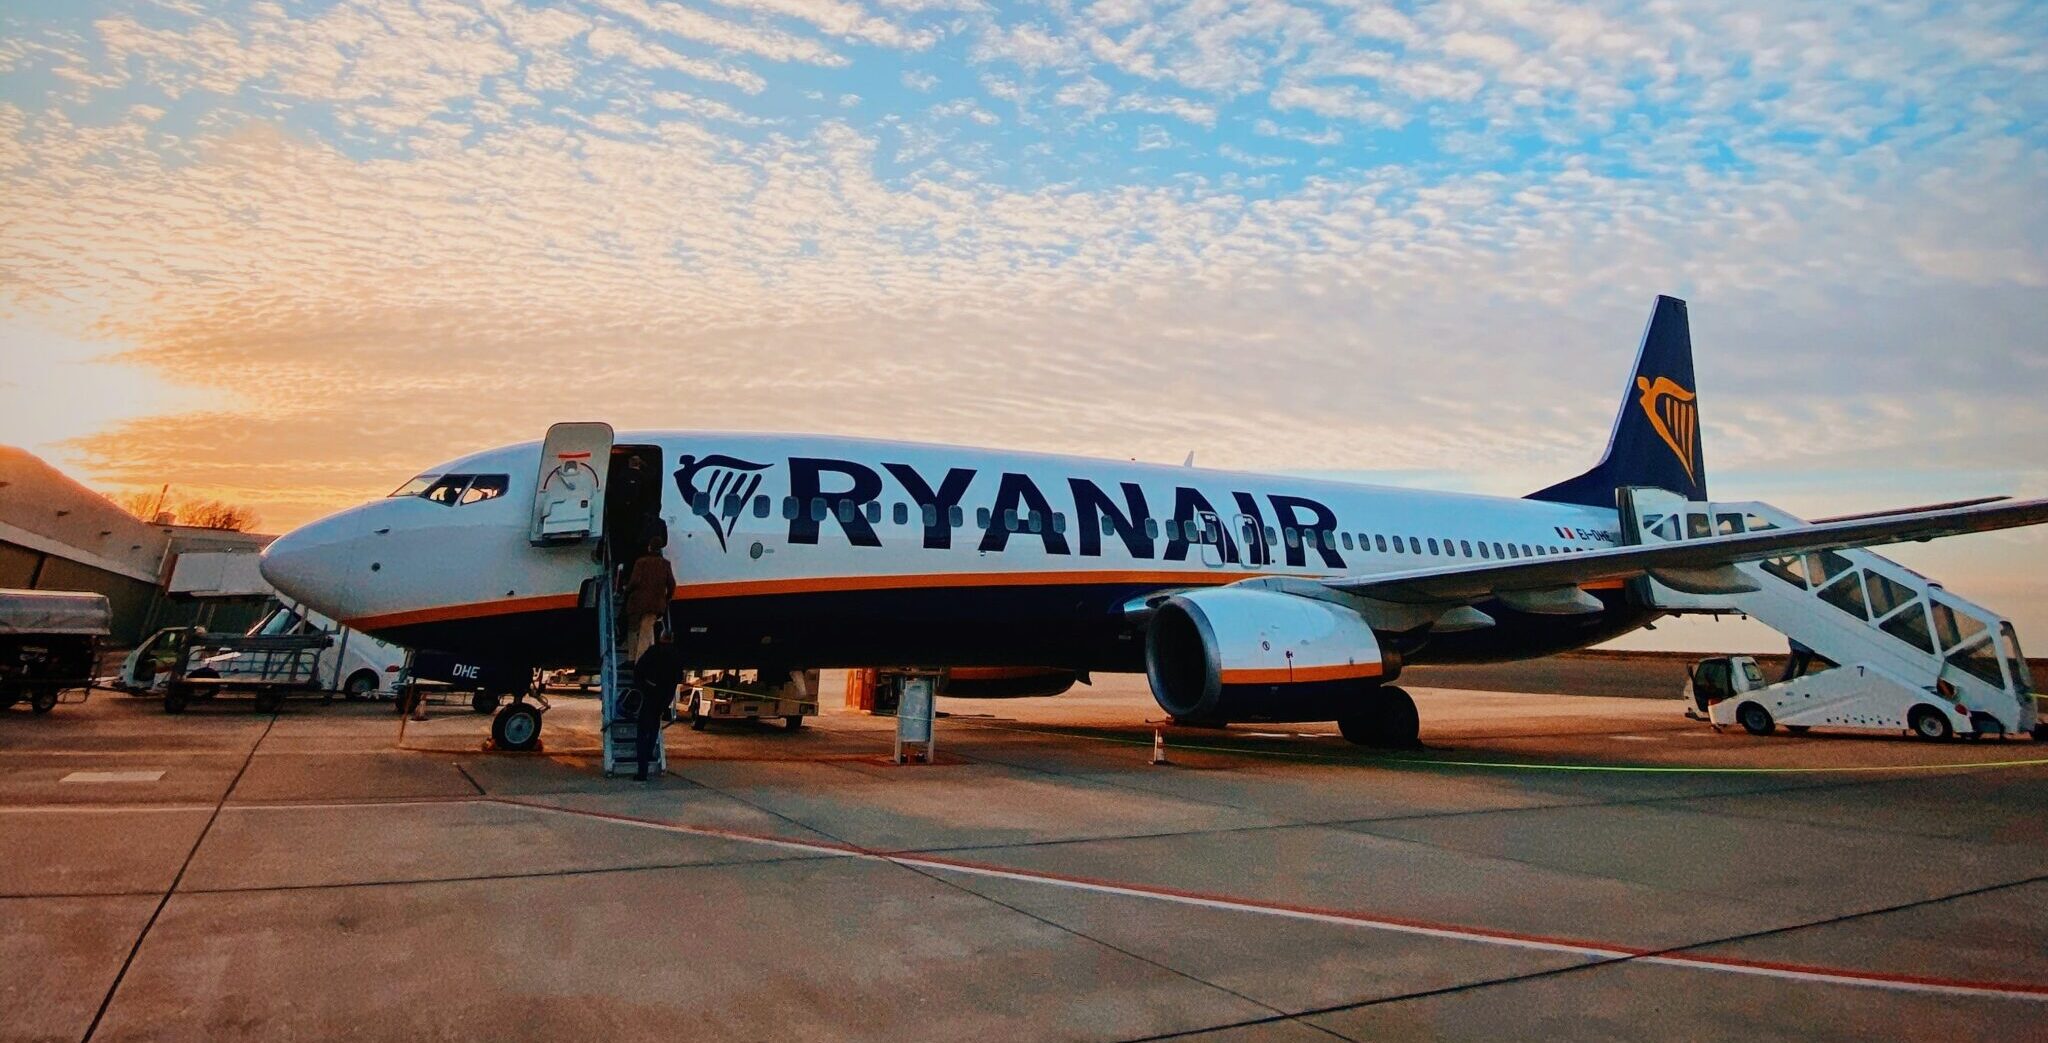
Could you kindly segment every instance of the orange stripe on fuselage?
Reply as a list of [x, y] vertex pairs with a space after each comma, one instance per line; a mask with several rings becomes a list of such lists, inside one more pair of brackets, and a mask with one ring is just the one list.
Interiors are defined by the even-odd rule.
[[578, 601], [577, 594], [557, 594], [499, 599], [491, 601], [443, 606], [347, 619], [344, 624], [353, 629], [368, 631], [464, 619], [517, 614], [522, 612], [569, 608], [576, 608]]
[[[1109, 585], [1130, 585], [1166, 587], [1217, 586], [1279, 574], [1220, 570], [1207, 572], [1079, 570], [1063, 571], [922, 574], [749, 580], [677, 585], [674, 600], [701, 600], [732, 597], [913, 589]], [[491, 601], [449, 605], [353, 618], [342, 621], [354, 630], [373, 631], [416, 625], [577, 607], [577, 594], [554, 594], [500, 599]], [[1585, 590], [1620, 589], [1621, 580], [1580, 584]], [[1302, 576], [1310, 581], [1329, 577]]]
[[1313, 667], [1285, 667], [1274, 669], [1255, 669], [1221, 670], [1220, 683], [1233, 685], [1284, 684], [1367, 678], [1381, 676], [1385, 670], [1380, 663], [1347, 664]]
[[1227, 572], [1121, 571], [1099, 570], [978, 573], [950, 573], [837, 577], [810, 577], [776, 580], [754, 580], [677, 585], [676, 600], [689, 600], [758, 595], [962, 587], [970, 588], [1087, 585], [1142, 585], [1175, 586], [1220, 585], [1271, 575], [1257, 572]]

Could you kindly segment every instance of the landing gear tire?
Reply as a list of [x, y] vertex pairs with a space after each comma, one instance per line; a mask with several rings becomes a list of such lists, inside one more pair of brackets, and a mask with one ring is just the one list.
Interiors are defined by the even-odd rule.
[[1953, 728], [1947, 716], [1934, 708], [1922, 705], [1914, 708], [1909, 715], [1908, 722], [1914, 736], [1925, 741], [1945, 741], [1953, 736]]
[[787, 731], [797, 731], [802, 729], [804, 725], [804, 718], [800, 715], [792, 715], [784, 718], [784, 725]]
[[472, 694], [472, 709], [475, 714], [490, 714], [497, 710], [502, 699], [498, 693], [478, 691]]
[[39, 686], [31, 691], [29, 699], [32, 712], [36, 715], [43, 715], [49, 713], [58, 703], [60, 690], [54, 686]]
[[367, 670], [361, 670], [350, 676], [343, 689], [344, 699], [348, 701], [359, 701], [370, 697], [377, 689], [379, 680], [376, 674]]
[[1353, 744], [1386, 749], [1411, 749], [1419, 747], [1419, 718], [1411, 697], [1401, 687], [1383, 686], [1364, 694], [1337, 722], [1342, 735]]
[[516, 752], [533, 750], [538, 745], [542, 721], [538, 707], [522, 702], [516, 702], [505, 707], [497, 713], [492, 726], [492, 739], [497, 748]]
[[1773, 718], [1769, 711], [1759, 703], [1747, 702], [1738, 708], [1737, 719], [1744, 729], [1752, 735], [1768, 735], [1774, 731], [1776, 726]]

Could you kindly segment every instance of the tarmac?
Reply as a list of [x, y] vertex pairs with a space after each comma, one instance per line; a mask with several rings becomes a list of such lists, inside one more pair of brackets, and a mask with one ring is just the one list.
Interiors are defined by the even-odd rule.
[[1150, 763], [1157, 711], [1140, 678], [1115, 676], [1056, 699], [941, 702], [936, 765], [891, 765], [892, 720], [838, 711], [837, 684], [802, 731], [743, 725], [669, 729], [670, 775], [643, 785], [599, 771], [594, 699], [554, 696], [540, 754], [483, 753], [489, 719], [450, 704], [403, 726], [388, 703], [292, 703], [273, 716], [230, 701], [167, 717], [156, 702], [103, 691], [37, 719], [18, 709], [0, 716], [0, 1040], [261, 1039], [1220, 1040], [1595, 1038], [2043, 1039], [2048, 1011], [2048, 747], [2025, 740], [1927, 744], [1890, 736], [1722, 734], [1681, 718], [1677, 701], [1414, 688], [1426, 748], [1392, 755], [1350, 747], [1325, 724], [1165, 730], [1168, 765]]

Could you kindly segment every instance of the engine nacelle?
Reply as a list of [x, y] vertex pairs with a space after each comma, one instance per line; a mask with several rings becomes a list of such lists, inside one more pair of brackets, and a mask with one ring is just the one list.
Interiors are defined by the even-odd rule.
[[1047, 668], [1021, 667], [957, 667], [948, 671], [938, 693], [947, 697], [984, 699], [1058, 696], [1070, 689], [1081, 676], [1076, 671]]
[[1224, 722], [1240, 720], [1305, 721], [1336, 719], [1344, 705], [1357, 699], [1361, 687], [1393, 679], [1399, 672], [1399, 659], [1384, 650], [1362, 615], [1342, 605], [1268, 590], [1222, 586], [1172, 597], [1155, 609], [1147, 634], [1146, 657], [1148, 677], [1157, 703], [1177, 720]]

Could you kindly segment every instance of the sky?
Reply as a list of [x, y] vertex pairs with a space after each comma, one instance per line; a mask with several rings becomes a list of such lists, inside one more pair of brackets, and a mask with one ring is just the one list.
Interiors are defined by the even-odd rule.
[[[2048, 4], [1517, 1], [982, 4], [976, 0], [659, 0], [105, 4], [12, 0], [0, 14], [0, 436], [109, 491], [158, 487], [249, 504], [274, 531], [384, 492], [439, 460], [583, 418], [631, 426], [819, 431], [1166, 460], [1518, 495], [1584, 469], [1602, 445], [1641, 327], [1658, 292], [1690, 300], [1705, 450], [1717, 497], [1766, 500], [1808, 517], [1987, 493], [2048, 494]], [[1893, 555], [2014, 616], [2022, 631], [2048, 632], [2048, 535], [2032, 530], [1909, 547]]]

